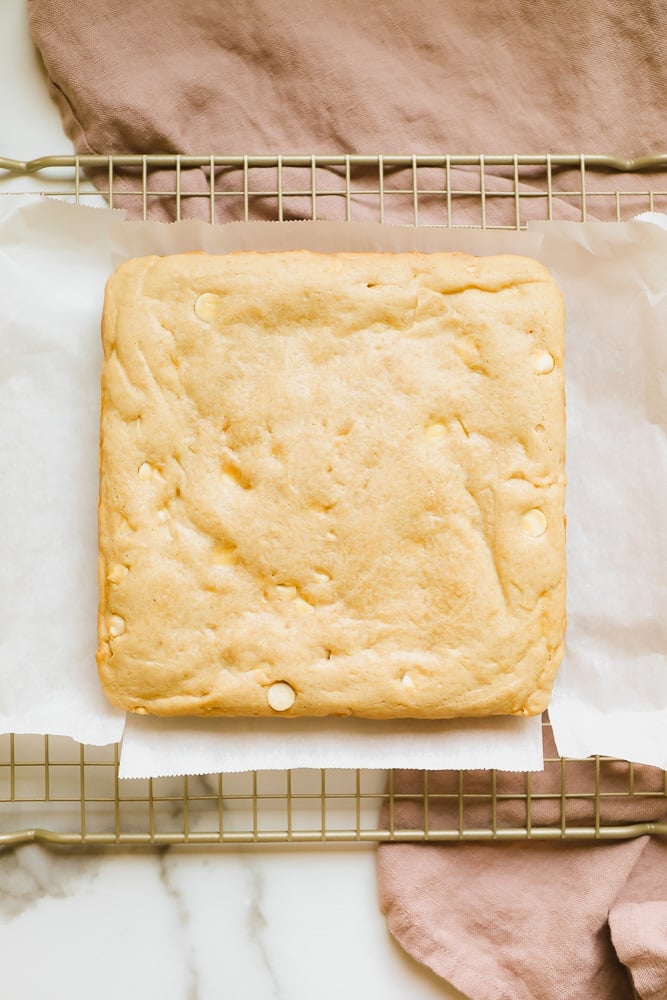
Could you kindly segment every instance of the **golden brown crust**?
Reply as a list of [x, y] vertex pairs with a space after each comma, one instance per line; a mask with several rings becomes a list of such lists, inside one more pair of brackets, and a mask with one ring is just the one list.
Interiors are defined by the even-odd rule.
[[560, 658], [565, 624], [563, 304], [557, 288], [541, 264], [519, 257], [476, 258], [456, 254], [292, 254], [185, 255], [136, 259], [121, 266], [108, 282], [104, 308], [101, 440], [99, 671], [108, 697], [121, 708], [160, 714], [301, 715], [351, 714], [379, 718], [537, 714], [546, 707]]

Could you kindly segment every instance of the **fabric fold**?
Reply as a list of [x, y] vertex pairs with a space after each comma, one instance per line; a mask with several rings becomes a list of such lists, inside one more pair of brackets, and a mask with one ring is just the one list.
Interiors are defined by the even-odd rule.
[[[420, 844], [399, 842], [381, 845], [378, 852], [379, 899], [392, 933], [408, 953], [475, 1000], [633, 1000], [635, 988], [642, 1000], [667, 998], [667, 842], [642, 836], [622, 841], [575, 841]], [[494, 819], [499, 830], [526, 826], [529, 808], [532, 826], [604, 826], [665, 820], [662, 770], [635, 765], [630, 785], [630, 766], [622, 762], [586, 760], [563, 763], [557, 758], [550, 732], [547, 728], [545, 772], [530, 776], [497, 772], [494, 811], [490, 772], [463, 772], [464, 828], [490, 829]], [[400, 771], [394, 774], [393, 826], [395, 830], [424, 829], [424, 772]], [[428, 774], [430, 831], [459, 829], [459, 774], [452, 771]], [[599, 771], [599, 811], [593, 794], [597, 767]], [[389, 807], [385, 803], [381, 825], [389, 823]]]

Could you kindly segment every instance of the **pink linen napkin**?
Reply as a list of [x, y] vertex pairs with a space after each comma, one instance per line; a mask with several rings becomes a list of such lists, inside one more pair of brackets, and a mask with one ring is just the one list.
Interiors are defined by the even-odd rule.
[[[448, 844], [393, 843], [379, 846], [378, 871], [381, 904], [393, 934], [406, 951], [475, 1000], [633, 1000], [635, 993], [644, 1000], [667, 999], [667, 839], [644, 837], [616, 842], [515, 842]], [[628, 767], [620, 762], [600, 762], [600, 824], [605, 825], [666, 820], [663, 771], [645, 766], [634, 766], [634, 795], [629, 795]], [[560, 827], [562, 771], [549, 735], [549, 759], [543, 773], [532, 775], [532, 824]], [[594, 760], [565, 764], [565, 819], [568, 825], [595, 825], [595, 808], [590, 794], [595, 782]], [[458, 829], [458, 771], [429, 774], [429, 828]], [[423, 772], [395, 772], [394, 794], [416, 797], [395, 800], [394, 827], [423, 829]], [[526, 825], [526, 778], [523, 774], [498, 773], [497, 800], [498, 828]], [[479, 771], [465, 773], [465, 828], [491, 826], [490, 772]], [[381, 825], [389, 821], [386, 805]], [[451, 798], [432, 797], [449, 793]]]
[[[447, 0], [360, 2], [356, 0], [144, 0], [27, 0], [31, 27], [68, 134], [80, 153], [432, 153], [584, 152], [636, 156], [666, 150], [667, 32], [660, 0], [561, 0]], [[244, 210], [238, 172], [219, 171], [216, 180], [218, 221], [228, 221]], [[568, 193], [580, 186], [578, 171], [554, 171], [555, 217], [580, 219], [581, 199]], [[386, 186], [408, 189], [385, 197], [387, 222], [413, 221], [410, 168], [401, 176], [388, 176]], [[116, 172], [114, 203], [134, 216], [142, 214], [141, 169]], [[522, 169], [522, 218], [546, 218], [546, 198], [534, 196], [546, 186], [543, 169]], [[613, 218], [616, 199], [593, 194], [611, 187], [608, 176], [588, 176], [588, 218]], [[249, 173], [251, 218], [275, 218], [275, 198], [266, 197], [266, 172]], [[513, 226], [515, 205], [512, 197], [488, 198], [486, 223]], [[284, 170], [285, 218], [308, 217], [312, 209], [310, 198], [290, 192], [293, 179]], [[480, 195], [456, 195], [454, 216], [457, 223], [480, 224]], [[451, 187], [458, 192], [480, 192], [480, 169], [473, 166], [452, 168]], [[420, 221], [446, 223], [444, 197], [420, 194]], [[513, 168], [485, 167], [486, 191], [513, 192]], [[181, 191], [206, 193], [209, 181], [206, 169], [183, 169]], [[378, 200], [352, 195], [351, 218], [378, 220]], [[148, 213], [156, 218], [174, 218], [174, 196], [148, 198]], [[149, 178], [151, 191], [175, 192], [175, 171], [155, 170]], [[209, 199], [182, 197], [183, 216], [209, 217]], [[322, 197], [318, 203], [319, 218], [339, 218], [345, 199]], [[318, 176], [318, 189], [341, 189], [340, 168], [330, 168]], [[443, 190], [444, 171], [421, 171], [420, 187]], [[623, 190], [646, 191], [652, 186], [645, 173], [623, 178]], [[353, 187], [378, 188], [375, 168], [359, 183], [361, 169], [353, 176]], [[633, 206], [624, 198], [624, 215], [647, 209], [646, 195]], [[109, 182], [105, 170], [94, 178], [102, 188]], [[303, 191], [303, 176], [293, 181]]]

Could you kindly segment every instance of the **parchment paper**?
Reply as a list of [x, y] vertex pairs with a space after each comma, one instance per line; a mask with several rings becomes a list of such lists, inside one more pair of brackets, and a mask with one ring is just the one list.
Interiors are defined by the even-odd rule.
[[95, 667], [97, 589], [96, 574], [96, 458], [99, 421], [100, 315], [105, 279], [111, 267], [109, 228], [117, 213], [107, 209], [78, 209], [62, 203], [4, 197], [0, 199], [0, 732], [62, 734], [93, 745], [120, 740], [125, 716], [110, 706], [100, 690]]
[[[565, 659], [556, 681], [550, 714], [559, 753], [571, 756], [606, 754], [667, 768], [667, 231], [645, 220], [626, 223], [541, 223], [529, 227], [545, 236], [541, 254], [564, 292], [567, 308], [567, 491], [568, 627]], [[665, 225], [665, 216], [646, 216]]]
[[[0, 289], [4, 306], [0, 315], [0, 508], [1, 540], [0, 728], [5, 731], [60, 733], [91, 743], [115, 742], [123, 729], [123, 717], [105, 704], [95, 672], [97, 437], [98, 431], [99, 319], [104, 281], [115, 264], [130, 255], [197, 249], [214, 251], [308, 247], [312, 249], [455, 249], [478, 253], [512, 252], [541, 257], [543, 233], [488, 232], [331, 223], [238, 223], [216, 228], [195, 221], [171, 225], [121, 222], [120, 213], [43, 201], [3, 206], [0, 216]], [[379, 723], [360, 720], [160, 720], [131, 716], [124, 727], [120, 774], [127, 777], [278, 767], [494, 767], [535, 771], [542, 766], [540, 719], [498, 719], [480, 721]], [[612, 687], [619, 703], [634, 706], [629, 693], [637, 694], [636, 674], [619, 639], [619, 664], [603, 698], [569, 679], [589, 657], [591, 640], [574, 615], [568, 635], [567, 667], [562, 672], [555, 718], [560, 733], [563, 708], [578, 734], [610, 707], [606, 695]], [[631, 277], [621, 284], [609, 317], [650, 311], [660, 294], [643, 273], [642, 239], [622, 237], [624, 226], [609, 226], [609, 240], [617, 229], [621, 254], [636, 253], [626, 264]], [[581, 510], [576, 487], [568, 501], [571, 556], [572, 536], [596, 541], [581, 556], [592, 580], [609, 571], [608, 549], [598, 541], [605, 523]], [[617, 550], [621, 573], [624, 565], [642, 589], [654, 586], [634, 559], [637, 538], [651, 522], [654, 533], [667, 528], [660, 506], [637, 489], [633, 497], [635, 543]], [[627, 757], [656, 764], [667, 712], [665, 689], [654, 693], [654, 735], [632, 739], [632, 710], [624, 721]], [[640, 408], [634, 410], [631, 446], [648, 435], [659, 437], [656, 420]], [[581, 275], [564, 283], [569, 316], [577, 317], [578, 298], [593, 299]], [[616, 626], [616, 631], [603, 630], [606, 645], [615, 649], [622, 617], [618, 603], [599, 609], [600, 622]], [[576, 446], [569, 461], [568, 473], [575, 485], [591, 467], [591, 454]], [[590, 419], [576, 389], [568, 403], [570, 424]], [[598, 422], [581, 428], [582, 441], [604, 433]], [[640, 371], [656, 373], [655, 357], [641, 355]], [[613, 477], [601, 478], [602, 495], [616, 497]], [[660, 600], [646, 604], [647, 618], [633, 624], [649, 626]], [[571, 226], [570, 235], [586, 246], [586, 227]], [[600, 449], [616, 454], [618, 439], [612, 432]], [[637, 734], [646, 732], [647, 712], [637, 713]], [[586, 379], [608, 385], [595, 364]], [[576, 560], [569, 568], [569, 587], [576, 592]], [[656, 326], [642, 328], [647, 344], [653, 342]], [[601, 351], [598, 332], [592, 336], [591, 354]], [[653, 659], [664, 668], [666, 643]], [[595, 316], [607, 311], [595, 295]], [[619, 385], [606, 403], [613, 410]], [[602, 267], [591, 250], [591, 268]], [[667, 464], [662, 450], [662, 483]], [[598, 479], [589, 476], [593, 493]]]

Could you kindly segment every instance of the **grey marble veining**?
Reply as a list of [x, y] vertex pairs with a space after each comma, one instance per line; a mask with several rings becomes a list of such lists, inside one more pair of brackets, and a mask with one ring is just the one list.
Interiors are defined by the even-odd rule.
[[91, 881], [94, 877], [95, 864], [90, 858], [73, 857], [63, 853], [54, 854], [34, 844], [29, 844], [19, 848], [6, 849], [0, 853], [0, 918], [3, 922], [14, 918], [37, 904], [45, 896], [62, 899], [77, 892], [82, 882]]
[[159, 848], [156, 856], [160, 878], [168, 900], [175, 910], [180, 931], [179, 938], [181, 943], [183, 960], [186, 974], [186, 994], [183, 1000], [198, 1000], [200, 993], [199, 971], [195, 953], [191, 939], [192, 931], [190, 924], [190, 912], [187, 894], [183, 892], [181, 888], [172, 878], [172, 869], [170, 863], [169, 847]]
[[281, 1000], [282, 994], [266, 943], [266, 935], [269, 930], [269, 925], [263, 910], [264, 877], [261, 871], [252, 862], [252, 857], [245, 853], [241, 858], [248, 872], [251, 892], [247, 916], [247, 923], [250, 939], [255, 946], [259, 960], [266, 973], [271, 989], [271, 997], [275, 1000]]

